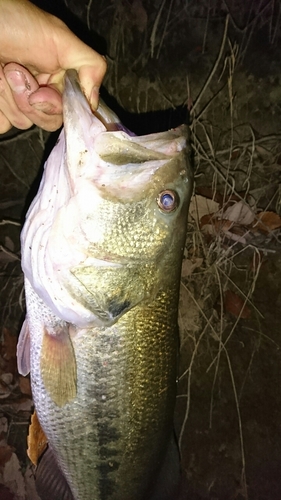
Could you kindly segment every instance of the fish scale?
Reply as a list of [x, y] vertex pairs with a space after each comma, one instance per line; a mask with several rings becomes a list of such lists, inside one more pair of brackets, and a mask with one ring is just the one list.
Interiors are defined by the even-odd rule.
[[[28, 213], [22, 235], [22, 265], [24, 273], [27, 313], [18, 344], [18, 367], [23, 376], [30, 370], [32, 391], [38, 418], [50, 445], [39, 465], [37, 483], [43, 500], [71, 498], [70, 489], [74, 500], [175, 500], [179, 475], [179, 456], [173, 436], [173, 417], [176, 394], [177, 363], [179, 343], [177, 320], [181, 264], [186, 234], [188, 205], [192, 189], [192, 176], [187, 153], [187, 126], [146, 137], [131, 137], [119, 122], [114, 129], [117, 117], [101, 102], [102, 120], [98, 111], [94, 115], [80, 89], [76, 72], [67, 71], [63, 104], [65, 128], [47, 162], [39, 191]], [[48, 469], [55, 479], [48, 478]]]
[[[170, 424], [174, 406], [176, 365], [177, 352], [174, 331], [170, 329], [172, 311], [168, 306], [165, 320], [162, 304], [166, 298], [163, 292], [152, 304], [147, 304], [147, 312], [143, 307], [136, 307], [125, 316], [118, 326], [114, 325], [103, 330], [91, 329], [73, 340], [77, 366], [77, 395], [75, 399], [61, 408], [54, 404], [49, 396], [39, 397], [44, 391], [44, 384], [41, 378], [32, 379], [32, 385], [37, 387], [34, 393], [34, 403], [44, 431], [52, 444], [59, 465], [65, 474], [76, 498], [83, 500], [89, 499], [104, 500], [121, 498], [127, 500], [141, 498], [147, 486], [146, 473], [140, 474], [141, 469], [146, 469], [149, 462], [151, 470], [156, 469], [165, 451], [166, 444], [165, 437]], [[38, 306], [41, 310], [46, 306], [32, 293], [27, 294], [27, 304], [30, 319], [37, 314]], [[39, 345], [36, 341], [31, 347], [31, 373], [38, 373]], [[165, 413], [165, 418], [160, 421], [158, 417], [161, 410]], [[154, 443], [156, 452], [151, 456], [150, 448]], [[66, 440], [70, 442], [69, 448], [64, 449], [63, 445]], [[133, 337], [130, 330], [132, 322], [135, 326]], [[148, 313], [151, 317], [151, 323], [146, 322]], [[147, 395], [152, 391], [154, 396], [151, 400]], [[138, 496], [134, 493], [138, 481]], [[49, 317], [52, 313], [46, 310], [45, 315]], [[139, 460], [135, 459], [137, 449]], [[129, 485], [133, 484], [133, 492]], [[173, 311], [174, 321], [176, 311]], [[98, 453], [94, 459], [96, 449]]]

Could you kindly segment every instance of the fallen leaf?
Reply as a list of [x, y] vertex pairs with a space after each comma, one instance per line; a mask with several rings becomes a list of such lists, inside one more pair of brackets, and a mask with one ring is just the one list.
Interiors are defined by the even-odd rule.
[[267, 211], [265, 212], [259, 212], [256, 216], [259, 220], [254, 224], [253, 225], [253, 229], [258, 230], [264, 233], [268, 233], [272, 231], [281, 227], [281, 218], [278, 214], [274, 212]]
[[189, 215], [193, 220], [197, 221], [198, 225], [203, 216], [212, 214], [216, 213], [219, 209], [219, 205], [216, 201], [210, 200], [204, 197], [199, 195], [194, 195], [191, 200], [189, 211]]
[[32, 394], [31, 390], [30, 379], [27, 377], [21, 376], [20, 374], [19, 379], [19, 386], [22, 394], [25, 394], [31, 396]]
[[39, 459], [42, 454], [47, 446], [47, 439], [42, 429], [37, 416], [35, 410], [31, 418], [31, 423], [29, 427], [29, 431], [27, 439], [28, 448], [27, 450], [27, 454], [33, 464], [37, 465]]
[[226, 219], [234, 222], [241, 225], [248, 225], [252, 224], [255, 219], [255, 210], [254, 210], [246, 203], [242, 200], [240, 200], [227, 208], [223, 213], [223, 219]]
[[4, 467], [5, 463], [10, 460], [11, 457], [13, 452], [11, 447], [10, 446], [6, 444], [7, 445], [0, 446], [0, 467]]
[[12, 384], [13, 380], [13, 375], [10, 373], [3, 373], [0, 378], [1, 378], [1, 382], [2, 381], [7, 385], [8, 385]]
[[208, 198], [209, 200], [213, 200], [219, 204], [220, 205], [222, 205], [223, 201], [223, 195], [217, 191], [210, 187], [206, 187], [198, 186], [200, 187], [196, 187], [196, 195], [200, 195], [205, 198]]
[[17, 371], [16, 350], [17, 341], [17, 337], [10, 332], [10, 330], [4, 327], [2, 331], [2, 335], [3, 339], [2, 343], [0, 343], [0, 353], [1, 357], [4, 362], [4, 366], [2, 367], [2, 371], [9, 372], [14, 375]]
[[4, 500], [15, 500], [15, 498], [12, 492], [5, 486], [1, 484], [0, 485], [0, 498]]
[[222, 194], [216, 190], [210, 187], [205, 187], [199, 186], [201, 187], [197, 187], [195, 191], [196, 195], [200, 195], [211, 200], [217, 201], [221, 208], [224, 207], [224, 210], [235, 202], [243, 201], [248, 204], [253, 209], [255, 205], [255, 201], [253, 197], [245, 191], [236, 192], [238, 194], [233, 193], [229, 195]]
[[249, 318], [251, 314], [251, 310], [250, 309], [245, 303], [245, 299], [243, 299], [238, 295], [234, 292], [229, 289], [225, 291], [224, 296], [224, 304], [225, 310], [237, 318], [238, 317], [245, 319]]
[[3, 412], [5, 411], [10, 413], [25, 412], [29, 412], [30, 414], [32, 407], [32, 403], [33, 405], [31, 398], [25, 395], [21, 396], [23, 397], [14, 398], [10, 401], [4, 400], [1, 401], [1, 408]]
[[14, 378], [12, 374], [10, 373], [3, 373], [0, 378], [0, 399], [5, 398], [9, 396], [16, 386], [16, 384], [13, 384], [13, 380]]
[[[233, 226], [233, 222], [229, 220], [225, 219], [221, 219], [217, 217], [214, 216], [214, 214], [209, 214], [211, 215], [206, 215], [201, 218], [200, 222], [200, 226], [203, 230], [204, 226], [208, 226], [211, 225], [213, 229], [213, 232], [217, 234], [221, 232], [221, 231], [225, 232], [232, 228]], [[205, 232], [209, 232], [208, 230]]]
[[26, 499], [24, 479], [21, 471], [19, 461], [15, 453], [12, 453], [9, 459], [5, 464], [2, 470], [2, 482], [15, 496], [15, 500], [24, 500]]
[[191, 275], [195, 269], [201, 266], [203, 262], [203, 258], [195, 257], [191, 258], [193, 259], [184, 259], [182, 263], [182, 271], [181, 275], [185, 278]]
[[0, 436], [2, 440], [7, 434], [8, 432], [8, 421], [6, 417], [1, 417], [0, 420]]

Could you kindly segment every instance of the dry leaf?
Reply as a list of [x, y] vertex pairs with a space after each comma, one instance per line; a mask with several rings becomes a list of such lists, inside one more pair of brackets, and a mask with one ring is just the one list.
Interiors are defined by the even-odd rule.
[[216, 201], [210, 200], [204, 197], [199, 195], [196, 195], [192, 197], [190, 204], [189, 212], [189, 216], [193, 218], [198, 224], [199, 226], [199, 223], [204, 216], [209, 215], [215, 213], [219, 210], [219, 205]]
[[235, 223], [234, 221], [217, 217], [213, 214], [203, 216], [200, 222], [200, 226], [203, 232], [211, 237], [217, 236], [221, 234], [229, 239], [240, 243], [245, 245], [252, 236], [250, 233], [250, 229], [246, 226]]
[[184, 259], [182, 263], [182, 271], [181, 275], [185, 278], [191, 275], [195, 269], [201, 266], [203, 262], [203, 258], [197, 258], [195, 257], [191, 259]]
[[196, 187], [196, 193], [204, 197], [217, 202], [220, 206], [220, 208], [224, 207], [225, 210], [231, 203], [231, 205], [235, 202], [243, 201], [248, 204], [253, 209], [255, 205], [255, 199], [250, 195], [245, 192], [247, 191], [241, 191], [236, 194], [234, 192], [230, 195], [221, 194], [221, 193], [209, 187]]
[[200, 323], [200, 309], [203, 305], [202, 300], [198, 298], [198, 303], [199, 307], [195, 306], [193, 301], [185, 286], [180, 287], [179, 312], [178, 319], [180, 328], [181, 340], [186, 342], [186, 332], [189, 332], [189, 334], [194, 335], [198, 332]]
[[213, 200], [219, 204], [221, 206], [223, 202], [223, 195], [217, 191], [209, 187], [205, 187], [199, 186], [200, 187], [196, 187], [196, 195], [200, 195], [205, 198], [208, 198], [209, 200]]
[[5, 399], [1, 401], [1, 407], [2, 411], [5, 411], [11, 413], [23, 412], [27, 412], [31, 413], [32, 407], [32, 403], [33, 405], [31, 398], [23, 395], [23, 396], [10, 400], [6, 401]]
[[266, 212], [259, 212], [256, 216], [259, 220], [253, 225], [253, 229], [258, 230], [264, 233], [268, 233], [272, 231], [281, 227], [281, 218], [277, 213], [268, 211]]
[[221, 219], [217, 217], [213, 216], [215, 215], [213, 214], [208, 215], [210, 216], [206, 215], [200, 220], [200, 226], [203, 230], [204, 226], [211, 225], [213, 228], [213, 233], [217, 234], [221, 231], [225, 232], [230, 230], [233, 226], [233, 222], [229, 220], [225, 219]]
[[19, 378], [19, 386], [22, 394], [26, 394], [27, 395], [32, 396], [30, 381], [31, 380], [27, 377], [24, 377], [20, 375]]
[[0, 484], [0, 498], [4, 500], [15, 500], [15, 498], [13, 494], [7, 487], [2, 484]]
[[246, 203], [243, 200], [239, 200], [241, 201], [235, 203], [227, 208], [223, 213], [223, 219], [226, 219], [234, 222], [241, 225], [248, 225], [252, 224], [255, 219], [255, 211]]
[[249, 307], [245, 303], [245, 299], [243, 299], [231, 290], [226, 290], [224, 294], [224, 304], [225, 310], [237, 318], [238, 317], [245, 319], [249, 318], [251, 314], [251, 311]]
[[1, 417], [0, 420], [0, 439], [4, 439], [6, 436], [8, 432], [8, 421], [6, 417]]
[[3, 373], [0, 378], [0, 399], [6, 398], [9, 396], [16, 386], [16, 384], [13, 384], [13, 375], [10, 373]]
[[12, 453], [10, 457], [6, 462], [3, 467], [1, 471], [1, 480], [2, 484], [8, 488], [15, 496], [15, 500], [25, 500], [26, 496], [24, 480], [21, 471], [19, 461], [15, 453]]
[[13, 452], [11, 447], [6, 444], [2, 446], [0, 446], [0, 465], [1, 469], [5, 465], [7, 461], [9, 461], [11, 457]]
[[17, 337], [11, 333], [8, 329], [4, 327], [2, 331], [3, 339], [2, 343], [0, 345], [0, 355], [4, 362], [3, 368], [5, 372], [9, 372], [14, 375], [17, 370], [16, 353]]
[[47, 446], [47, 439], [42, 429], [37, 416], [35, 410], [31, 418], [31, 423], [29, 427], [29, 433], [27, 438], [27, 442], [28, 446], [27, 454], [33, 464], [37, 465], [39, 459], [42, 454]]

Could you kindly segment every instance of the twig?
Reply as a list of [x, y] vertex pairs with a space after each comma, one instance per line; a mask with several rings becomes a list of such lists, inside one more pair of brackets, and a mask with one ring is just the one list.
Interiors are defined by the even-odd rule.
[[0, 226], [3, 225], [14, 225], [20, 227], [21, 225], [21, 223], [14, 221], [10, 220], [6, 220], [2, 219], [4, 220], [0, 221]]
[[207, 79], [202, 89], [199, 94], [194, 103], [191, 111], [192, 115], [196, 112], [195, 111], [199, 104], [201, 99], [204, 94], [205, 91], [209, 85], [217, 69], [224, 51], [225, 44], [226, 40], [229, 21], [229, 14], [226, 18], [223, 36], [221, 45], [220, 50], [215, 63], [208, 78]]
[[91, 29], [90, 22], [90, 12], [93, 0], [89, 0], [89, 2], [86, 7], [86, 12], [87, 26], [89, 30]]
[[159, 57], [160, 53], [167, 30], [167, 27], [170, 15], [173, 3], [174, 0], [171, 0], [170, 3], [168, 12], [164, 28], [161, 39], [159, 45], [156, 57], [157, 60]]
[[154, 23], [150, 39], [151, 51], [151, 57], [152, 59], [154, 54], [155, 40], [156, 34], [158, 26], [160, 19], [165, 3], [166, 0], [162, 0], [162, 3], [159, 10], [158, 14]]

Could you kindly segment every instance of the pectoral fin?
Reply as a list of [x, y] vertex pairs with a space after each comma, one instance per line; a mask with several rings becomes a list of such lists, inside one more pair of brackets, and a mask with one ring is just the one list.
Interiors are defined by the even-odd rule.
[[[139, 265], [131, 266], [107, 266], [104, 265], [100, 266], [77, 267], [70, 270], [77, 281], [72, 289], [71, 293], [99, 318], [104, 325], [111, 324], [146, 297], [148, 288], [146, 278], [142, 276]], [[153, 279], [151, 277], [149, 285], [151, 288]]]
[[18, 341], [17, 346], [17, 362], [18, 370], [19, 374], [25, 376], [29, 374], [30, 370], [30, 338], [27, 317], [23, 324], [20, 332]]
[[62, 327], [58, 327], [54, 334], [50, 334], [46, 327], [44, 330], [41, 353], [40, 365], [42, 378], [45, 386], [51, 398], [57, 405], [61, 407], [72, 400], [76, 396], [77, 388], [77, 375], [75, 354], [68, 330], [68, 325]]

